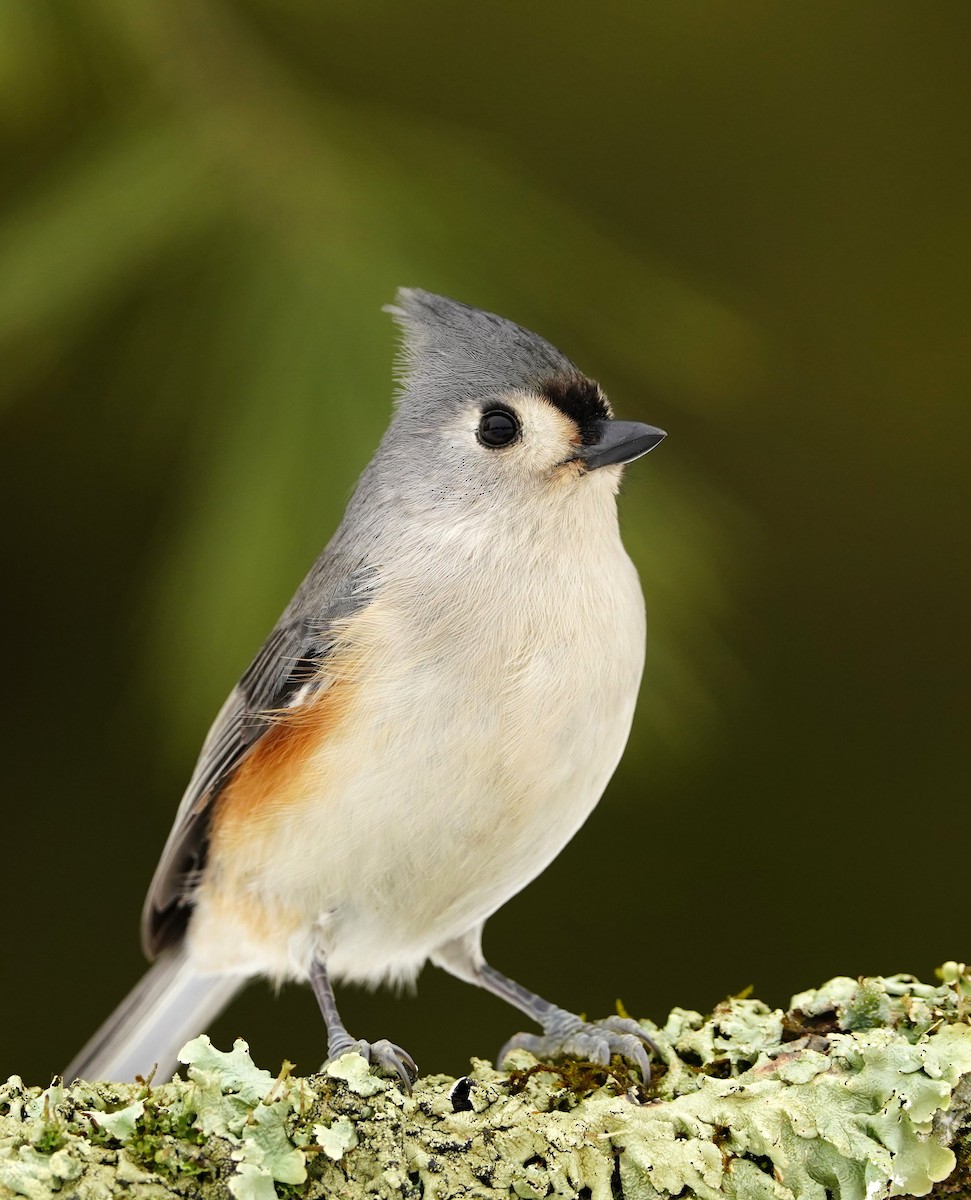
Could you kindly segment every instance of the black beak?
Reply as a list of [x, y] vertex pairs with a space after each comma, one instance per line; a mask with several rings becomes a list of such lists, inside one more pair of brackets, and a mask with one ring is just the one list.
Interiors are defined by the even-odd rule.
[[664, 430], [646, 424], [613, 420], [606, 420], [598, 423], [599, 437], [597, 441], [578, 450], [575, 460], [583, 463], [589, 471], [603, 466], [628, 463], [652, 450], [667, 436]]

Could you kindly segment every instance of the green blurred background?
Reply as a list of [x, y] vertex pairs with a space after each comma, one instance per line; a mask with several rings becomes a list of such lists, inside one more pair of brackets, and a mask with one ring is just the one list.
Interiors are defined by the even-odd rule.
[[[210, 718], [330, 533], [389, 416], [393, 335], [381, 307], [402, 283], [444, 292], [538, 329], [605, 384], [620, 414], [665, 426], [669, 441], [630, 471], [622, 502], [626, 541], [640, 569], [652, 619], [648, 666], [632, 743], [601, 807], [556, 864], [489, 923], [485, 948], [496, 965], [564, 1005], [604, 1015], [620, 995], [631, 1011], [661, 1019], [673, 1003], [705, 1008], [750, 983], [773, 1004], [836, 973], [913, 971], [926, 976], [945, 957], [967, 958], [969, 496], [970, 12], [967, 4], [634, 0], [609, 5], [281, 0], [5, 0], [0, 7], [0, 447], [4, 536], [4, 879], [0, 1069], [41, 1083], [62, 1066], [139, 974], [138, 908]], [[427, 1071], [461, 1072], [469, 1055], [490, 1055], [522, 1021], [498, 1002], [429, 968], [415, 998], [343, 990], [343, 1012], [355, 1033], [401, 1041]], [[218, 1041], [245, 1034], [262, 1064], [318, 1065], [324, 1038], [310, 990], [256, 985], [217, 1024]]]

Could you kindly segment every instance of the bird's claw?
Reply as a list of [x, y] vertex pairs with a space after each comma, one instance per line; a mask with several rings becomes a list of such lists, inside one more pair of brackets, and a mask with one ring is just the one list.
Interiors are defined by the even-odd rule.
[[418, 1076], [418, 1068], [412, 1057], [405, 1050], [384, 1038], [372, 1043], [362, 1040], [348, 1040], [347, 1044], [333, 1047], [328, 1058], [328, 1063], [335, 1061], [344, 1054], [356, 1053], [365, 1059], [376, 1073], [389, 1077], [397, 1081], [401, 1088], [406, 1094], [410, 1094], [414, 1083]]
[[552, 1020], [543, 1035], [520, 1033], [513, 1036], [500, 1050], [499, 1063], [512, 1049], [524, 1049], [541, 1059], [564, 1058], [577, 1058], [608, 1066], [613, 1055], [622, 1057], [638, 1069], [646, 1086], [652, 1077], [648, 1050], [656, 1051], [657, 1047], [645, 1030], [633, 1019], [614, 1016], [590, 1023], [564, 1013], [563, 1018]]

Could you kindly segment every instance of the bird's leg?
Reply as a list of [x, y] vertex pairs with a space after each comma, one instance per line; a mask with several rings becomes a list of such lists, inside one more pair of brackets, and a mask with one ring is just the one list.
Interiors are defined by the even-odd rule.
[[485, 962], [466, 964], [472, 969], [463, 975], [506, 1001], [535, 1020], [543, 1029], [543, 1035], [520, 1033], [513, 1036], [500, 1051], [499, 1060], [500, 1064], [507, 1052], [516, 1048], [526, 1049], [540, 1058], [568, 1056], [582, 1058], [608, 1066], [612, 1054], [617, 1054], [633, 1063], [639, 1070], [645, 1085], [650, 1081], [651, 1074], [648, 1050], [657, 1050], [653, 1041], [635, 1020], [616, 1016], [593, 1022], [586, 1022], [578, 1016], [547, 1001], [501, 973]]
[[333, 1062], [347, 1052], [358, 1053], [379, 1071], [397, 1079], [405, 1091], [409, 1093], [418, 1073], [416, 1064], [408, 1053], [396, 1045], [384, 1039], [372, 1043], [352, 1038], [343, 1023], [338, 1012], [334, 992], [322, 958], [315, 958], [311, 964], [310, 981], [326, 1026], [327, 1040], [327, 1063]]
[[336, 1004], [336, 998], [324, 964], [319, 958], [315, 958], [311, 966], [310, 981], [325, 1023], [327, 1038], [327, 1049], [328, 1061], [332, 1061], [355, 1048], [356, 1044], [341, 1020]]

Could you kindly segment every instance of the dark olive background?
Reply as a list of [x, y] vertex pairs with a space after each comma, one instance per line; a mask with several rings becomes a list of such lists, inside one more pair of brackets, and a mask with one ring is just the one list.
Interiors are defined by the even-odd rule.
[[[620, 414], [667, 427], [667, 443], [630, 469], [622, 498], [624, 532], [649, 598], [651, 637], [642, 699], [629, 750], [599, 809], [558, 861], [489, 923], [485, 946], [496, 964], [564, 1005], [605, 1015], [619, 995], [632, 1011], [662, 1019], [672, 1004], [705, 1008], [750, 983], [773, 1004], [836, 973], [916, 971], [969, 954], [966, 892], [969, 682], [969, 363], [971, 20], [967, 4], [630, 1], [607, 6], [239, 0], [9, 0], [0, 7], [0, 499], [4, 515], [4, 848], [0, 1069], [42, 1083], [67, 1060], [142, 970], [136, 923], [143, 894], [208, 722], [332, 529], [389, 416], [393, 336], [381, 308], [401, 283], [442, 291], [536, 327], [605, 384]], [[499, 1003], [429, 968], [415, 998], [342, 990], [345, 1018], [359, 1035], [400, 1040], [428, 1071], [461, 1072], [470, 1054], [489, 1056], [522, 1021]], [[323, 1056], [322, 1030], [309, 990], [254, 985], [212, 1031], [219, 1042], [244, 1034], [262, 1063], [312, 1069]]]

